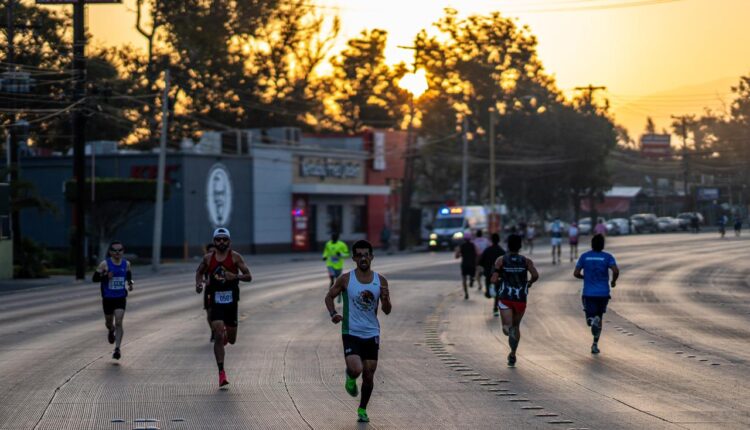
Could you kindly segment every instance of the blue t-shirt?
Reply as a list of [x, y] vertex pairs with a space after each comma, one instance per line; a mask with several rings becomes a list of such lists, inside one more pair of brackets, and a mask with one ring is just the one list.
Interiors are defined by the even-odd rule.
[[608, 297], [610, 292], [609, 277], [609, 268], [617, 265], [613, 256], [606, 252], [599, 252], [591, 250], [586, 252], [581, 255], [576, 265], [577, 270], [579, 268], [583, 270], [584, 282], [582, 296]]

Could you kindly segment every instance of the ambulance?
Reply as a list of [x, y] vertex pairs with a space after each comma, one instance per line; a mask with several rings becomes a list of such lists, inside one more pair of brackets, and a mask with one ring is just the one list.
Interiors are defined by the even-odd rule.
[[464, 238], [464, 234], [469, 233], [475, 235], [477, 230], [487, 231], [488, 227], [488, 212], [486, 208], [482, 206], [454, 206], [452, 207], [443, 207], [438, 210], [430, 229], [428, 244], [430, 249], [450, 248], [454, 248], [462, 242]]

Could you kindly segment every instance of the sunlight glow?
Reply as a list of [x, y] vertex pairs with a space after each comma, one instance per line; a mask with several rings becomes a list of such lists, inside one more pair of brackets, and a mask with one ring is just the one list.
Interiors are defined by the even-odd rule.
[[419, 98], [428, 88], [427, 78], [424, 69], [419, 69], [414, 73], [410, 73], [404, 76], [399, 82], [399, 86], [404, 89], [410, 92], [415, 98]]

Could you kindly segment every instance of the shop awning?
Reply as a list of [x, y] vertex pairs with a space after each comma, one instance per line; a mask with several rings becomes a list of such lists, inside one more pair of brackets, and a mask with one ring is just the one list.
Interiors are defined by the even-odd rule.
[[292, 184], [292, 192], [298, 194], [315, 194], [338, 195], [390, 195], [390, 187], [386, 186], [368, 185], [355, 185], [333, 184]]

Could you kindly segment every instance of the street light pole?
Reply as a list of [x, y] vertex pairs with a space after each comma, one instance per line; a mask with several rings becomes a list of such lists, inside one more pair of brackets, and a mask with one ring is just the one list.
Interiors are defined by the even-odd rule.
[[497, 230], [495, 209], [496, 201], [496, 187], [495, 142], [495, 111], [494, 107], [490, 107], [489, 112], [489, 145], [490, 167], [489, 172], [490, 178], [489, 182], [490, 220], [491, 218], [490, 226], [493, 233]]
[[[81, 107], [76, 107], [73, 111], [73, 122], [72, 126], [73, 138], [73, 168], [76, 181], [76, 195], [74, 211], [75, 238], [74, 242], [75, 254], [75, 273], [76, 279], [84, 279], [85, 275], [85, 213], [86, 207], [85, 190], [85, 117]], [[77, 0], [73, 6], [73, 75], [74, 79], [73, 104], [78, 102], [85, 97], [85, 70], [86, 66], [85, 51], [86, 38], [85, 33], [85, 0]]]

